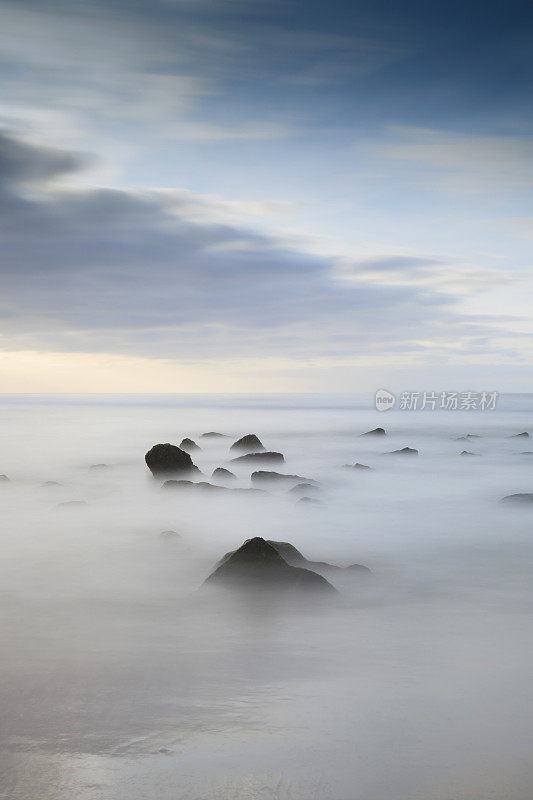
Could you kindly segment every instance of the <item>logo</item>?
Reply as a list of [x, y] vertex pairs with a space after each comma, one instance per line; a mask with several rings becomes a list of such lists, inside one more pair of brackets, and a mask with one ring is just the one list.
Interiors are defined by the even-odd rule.
[[378, 389], [375, 394], [375, 406], [377, 410], [381, 412], [390, 410], [394, 408], [396, 401], [396, 396], [387, 390], [383, 389]]

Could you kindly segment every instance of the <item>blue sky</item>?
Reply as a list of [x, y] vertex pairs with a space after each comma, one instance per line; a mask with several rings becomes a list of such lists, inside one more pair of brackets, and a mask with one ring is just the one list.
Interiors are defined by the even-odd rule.
[[258, 0], [181, 0], [78, 2], [0, 2], [0, 131], [0, 188], [2, 251], [0, 266], [0, 391], [146, 390], [150, 391], [360, 391], [379, 387], [531, 389], [531, 268], [533, 157], [533, 8], [530, 2], [262, 2]]

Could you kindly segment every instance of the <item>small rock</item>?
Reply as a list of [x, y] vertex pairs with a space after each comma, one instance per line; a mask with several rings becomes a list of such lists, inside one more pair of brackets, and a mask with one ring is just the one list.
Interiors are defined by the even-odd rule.
[[264, 451], [265, 449], [258, 437], [254, 434], [249, 434], [242, 437], [233, 444], [230, 448], [230, 450], [238, 450], [247, 453], [256, 453], [260, 451]]
[[478, 454], [473, 453], [469, 451], [464, 450], [459, 454], [462, 456], [477, 456]]
[[419, 451], [416, 449], [408, 447], [404, 447], [404, 448], [387, 453], [385, 454], [392, 455], [418, 455]]
[[290, 489], [288, 491], [289, 494], [302, 494], [302, 492], [314, 492], [318, 491], [318, 487], [315, 485], [307, 482], [305, 483], [300, 483], [294, 486]]
[[284, 463], [285, 460], [283, 454], [277, 452], [267, 451], [259, 452], [250, 453], [231, 459], [229, 463], [266, 463], [264, 462], [273, 463]]
[[517, 493], [504, 497], [500, 502], [508, 504], [525, 505], [529, 505], [533, 504], [533, 493]]
[[179, 445], [180, 449], [184, 450], [185, 452], [190, 453], [196, 451], [200, 451], [201, 449], [192, 439], [188, 438], [184, 438]]
[[313, 498], [311, 498], [307, 496], [303, 496], [298, 500], [297, 501], [298, 504], [302, 503], [307, 504], [319, 504], [319, 501]]
[[228, 435], [226, 434], [221, 433], [213, 431], [212, 431], [201, 434], [202, 439], [203, 438], [228, 438]]
[[0, 474], [0, 482], [9, 482], [9, 478], [4, 474]]
[[92, 470], [99, 470], [104, 469], [108, 467], [108, 465], [104, 463], [100, 463], [98, 464], [94, 464], [89, 467]]
[[377, 428], [364, 433], [360, 434], [360, 436], [377, 436], [375, 437], [382, 436], [386, 436], [386, 432], [384, 428], [379, 427]]
[[177, 531], [171, 530], [165, 530], [160, 533], [161, 538], [181, 538], [181, 533], [180, 535]]
[[41, 483], [42, 487], [58, 487], [62, 486], [62, 484], [56, 481], [48, 481]]
[[522, 432], [509, 437], [512, 438], [529, 438], [529, 433], [527, 432]]
[[62, 502], [57, 505], [58, 508], [74, 508], [85, 507], [88, 505], [86, 501], [82, 500], [74, 500]]
[[363, 470], [371, 470], [373, 469], [369, 466], [360, 463], [356, 463], [352, 465], [348, 464], [342, 466], [344, 466], [344, 468], [350, 469]]
[[236, 476], [229, 470], [221, 467], [217, 467], [212, 474], [212, 479], [225, 481], [228, 480], [235, 480]]
[[252, 473], [251, 478], [252, 483], [272, 483], [281, 484], [287, 482], [293, 482], [300, 483], [311, 482], [310, 479], [297, 475], [285, 474], [272, 471], [264, 471], [260, 470]]

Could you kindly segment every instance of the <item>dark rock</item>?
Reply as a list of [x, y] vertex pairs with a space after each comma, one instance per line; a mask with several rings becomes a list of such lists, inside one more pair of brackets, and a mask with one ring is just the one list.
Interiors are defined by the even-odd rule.
[[508, 504], [525, 505], [529, 505], [533, 504], [533, 493], [517, 493], [504, 497], [500, 502]]
[[529, 433], [527, 432], [522, 432], [509, 437], [512, 438], [529, 438]]
[[213, 471], [212, 475], [212, 479], [225, 481], [228, 480], [235, 480], [236, 476], [232, 472], [227, 469], [219, 467]]
[[[295, 546], [290, 543], [271, 540], [267, 540], [267, 543], [272, 546], [289, 565], [295, 567], [304, 567], [313, 571], [332, 573], [343, 573], [347, 571], [358, 573], [362, 576], [372, 576], [371, 571], [365, 566], [358, 564], [353, 564], [344, 568], [324, 562], [318, 562], [307, 559]], [[237, 551], [230, 551], [218, 562], [217, 567], [218, 567]]]
[[524, 455], [533, 455], [533, 451], [523, 451], [519, 454]]
[[73, 500], [71, 501], [62, 502], [57, 505], [58, 508], [72, 508], [85, 507], [88, 505], [86, 501], [80, 500]]
[[344, 468], [350, 469], [363, 470], [361, 471], [367, 470], [371, 470], [373, 469], [369, 466], [360, 463], [356, 463], [352, 465], [348, 464], [344, 465], [343, 464]]
[[256, 453], [260, 451], [264, 451], [265, 449], [258, 437], [254, 434], [249, 434], [236, 441], [230, 448], [230, 450], [237, 450], [246, 453]]
[[258, 463], [284, 463], [284, 457], [281, 453], [269, 451], [262, 452], [258, 452], [250, 453], [231, 459], [229, 463], [241, 463], [245, 464], [249, 463], [253, 464]]
[[323, 576], [304, 568], [291, 566], [274, 547], [262, 538], [256, 537], [246, 541], [238, 550], [226, 555], [203, 584], [207, 586], [218, 586], [256, 591], [267, 590], [277, 592], [282, 591], [311, 592], [334, 595], [336, 591]]
[[252, 473], [251, 478], [252, 483], [269, 483], [282, 484], [288, 482], [295, 482], [299, 483], [306, 482], [311, 482], [310, 479], [297, 475], [286, 474], [270, 471], [260, 470]]
[[386, 432], [384, 428], [379, 427], [377, 428], [364, 433], [360, 434], [360, 436], [386, 436]]
[[165, 444], [156, 444], [146, 453], [145, 460], [154, 477], [176, 474], [201, 474], [188, 453], [172, 444], [167, 443]]
[[201, 449], [192, 439], [188, 438], [184, 438], [178, 447], [188, 453], [196, 451], [201, 451]]
[[388, 455], [418, 455], [419, 453], [420, 452], [416, 449], [408, 447], [404, 447], [404, 448], [386, 453]]
[[228, 438], [228, 435], [213, 431], [212, 431], [201, 434], [202, 439], [203, 438]]
[[480, 454], [476, 454], [469, 451], [464, 450], [459, 454], [462, 456], [476, 456]]

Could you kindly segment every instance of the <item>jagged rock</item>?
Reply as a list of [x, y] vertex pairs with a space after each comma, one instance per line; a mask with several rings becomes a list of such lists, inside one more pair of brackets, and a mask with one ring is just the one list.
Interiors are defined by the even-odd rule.
[[240, 463], [244, 464], [251, 463], [284, 463], [285, 460], [283, 454], [271, 451], [266, 451], [262, 452], [258, 452], [250, 453], [231, 459], [229, 463]]
[[270, 471], [260, 470], [252, 473], [251, 478], [252, 483], [269, 483], [282, 484], [288, 482], [295, 482], [300, 483], [311, 482], [311, 480], [298, 475], [286, 474]]
[[386, 436], [386, 432], [384, 428], [379, 427], [377, 428], [364, 433], [360, 434], [360, 436]]
[[184, 438], [178, 447], [188, 453], [196, 451], [201, 451], [201, 449], [192, 439], [188, 438]]
[[363, 470], [361, 471], [367, 470], [371, 470], [373, 469], [369, 466], [360, 463], [356, 463], [352, 465], [348, 464], [344, 465], [343, 464], [344, 468], [350, 469]]
[[272, 545], [259, 536], [245, 541], [240, 548], [226, 555], [203, 584], [207, 586], [216, 586], [253, 591], [274, 591], [276, 595], [280, 591], [312, 592], [334, 596], [337, 592], [324, 577], [305, 568], [291, 566]]
[[469, 451], [464, 450], [459, 454], [462, 456], [477, 456], [478, 454], [473, 453]]
[[255, 453], [266, 450], [256, 434], [248, 434], [236, 441], [229, 449], [233, 451], [240, 451], [244, 453]]
[[386, 453], [388, 455], [418, 455], [419, 453], [420, 452], [416, 449], [408, 447], [404, 447], [404, 448]]
[[201, 434], [202, 439], [203, 438], [228, 438], [228, 435], [226, 434], [221, 433], [213, 431], [212, 431]]
[[230, 480], [235, 480], [236, 476], [229, 470], [221, 467], [217, 467], [212, 474], [212, 479], [225, 481]]
[[519, 433], [512, 436], [509, 438], [529, 438], [529, 433], [524, 431], [524, 432]]
[[156, 444], [146, 453], [145, 460], [147, 465], [155, 477], [174, 474], [188, 475], [195, 474], [201, 474], [188, 453], [172, 444], [167, 443], [165, 444]]
[[533, 493], [518, 493], [504, 497], [500, 502], [508, 504], [525, 505], [529, 505], [533, 504]]

